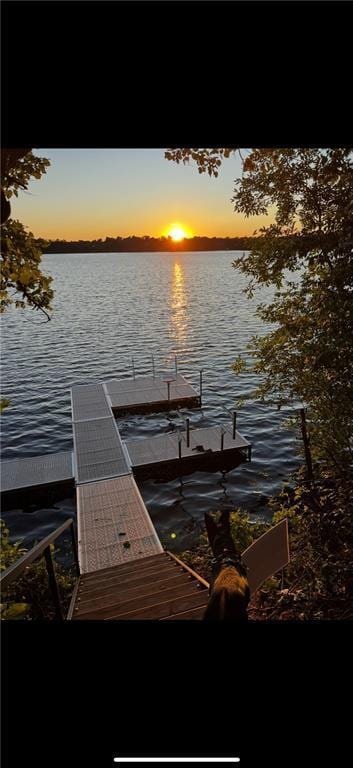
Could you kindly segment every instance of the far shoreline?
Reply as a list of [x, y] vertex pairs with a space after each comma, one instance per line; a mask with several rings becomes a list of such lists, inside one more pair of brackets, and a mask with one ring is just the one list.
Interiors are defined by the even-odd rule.
[[128, 253], [140, 253], [144, 255], [155, 254], [169, 254], [173, 255], [177, 254], [208, 253], [232, 253], [249, 250], [250, 249], [217, 249], [189, 250], [183, 249], [185, 250], [171, 251], [163, 250], [147, 251], [142, 251], [138, 250], [134, 251], [66, 251], [59, 252], [53, 251], [43, 251], [42, 255], [44, 256], [79, 255], [103, 255], [120, 254], [125, 255]]
[[219, 237], [210, 238], [204, 237], [198, 237], [188, 238], [181, 241], [175, 241], [169, 237], [154, 238], [149, 236], [141, 237], [132, 236], [125, 238], [118, 237], [114, 238], [109, 237], [92, 241], [80, 240], [67, 241], [58, 239], [49, 241], [41, 238], [36, 238], [36, 243], [46, 255], [57, 254], [65, 254], [114, 253], [124, 253], [133, 252], [150, 253], [154, 252], [161, 253], [185, 253], [200, 252], [245, 251], [250, 250], [256, 238], [244, 237], [225, 238]]

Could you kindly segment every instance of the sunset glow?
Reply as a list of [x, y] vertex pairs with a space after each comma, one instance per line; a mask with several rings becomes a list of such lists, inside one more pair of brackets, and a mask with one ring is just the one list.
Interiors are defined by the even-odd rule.
[[173, 222], [164, 230], [163, 235], [169, 237], [171, 237], [173, 241], [178, 242], [182, 241], [185, 238], [192, 237], [192, 234], [189, 229], [179, 222]]
[[172, 238], [175, 241], [179, 241], [185, 238], [186, 234], [184, 230], [179, 227], [175, 227], [171, 230], [170, 230], [169, 234]]
[[[35, 237], [47, 239], [87, 240], [134, 236], [171, 237], [176, 247], [186, 248], [188, 239], [195, 236], [210, 237], [240, 237], [253, 234], [254, 230], [271, 223], [272, 215], [245, 218], [243, 214], [235, 213], [231, 200], [235, 180], [241, 176], [241, 164], [237, 157], [223, 165], [218, 180], [198, 174], [194, 168], [181, 167], [164, 159], [164, 150], [74, 149], [43, 149], [34, 150], [35, 155], [49, 159], [51, 164], [43, 178], [31, 181], [28, 194], [21, 193], [11, 199], [12, 217], [26, 224]], [[147, 183], [141, 183], [142, 177]]]

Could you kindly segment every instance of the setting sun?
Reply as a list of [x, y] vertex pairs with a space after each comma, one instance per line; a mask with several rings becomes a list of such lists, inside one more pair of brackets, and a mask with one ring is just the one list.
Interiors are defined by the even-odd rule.
[[182, 240], [191, 236], [191, 234], [187, 228], [179, 222], [174, 222], [166, 228], [164, 232], [164, 236], [170, 237], [173, 241], [178, 242]]
[[171, 236], [174, 241], [179, 241], [183, 239], [186, 235], [185, 231], [181, 228], [179, 227], [175, 227], [169, 231], [169, 236]]

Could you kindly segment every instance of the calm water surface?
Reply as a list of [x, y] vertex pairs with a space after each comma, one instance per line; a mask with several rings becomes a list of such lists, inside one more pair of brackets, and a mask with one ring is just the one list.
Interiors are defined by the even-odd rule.
[[[12, 403], [2, 416], [2, 458], [16, 458], [72, 449], [70, 387], [74, 384], [94, 383], [112, 377], [132, 376], [131, 358], [133, 354], [137, 375], [151, 375], [151, 353], [159, 373], [171, 372], [177, 354], [179, 371], [198, 388], [200, 367], [204, 369], [203, 408], [189, 412], [192, 428], [230, 422], [224, 407], [235, 408], [240, 397], [246, 399], [238, 413], [238, 430], [253, 443], [252, 461], [226, 473], [197, 473], [168, 482], [150, 481], [140, 483], [140, 490], [162, 541], [177, 550], [190, 545], [200, 533], [205, 511], [244, 506], [255, 517], [266, 515], [265, 502], [267, 496], [278, 490], [298, 464], [295, 436], [283, 427], [282, 422], [289, 413], [248, 399], [256, 384], [257, 378], [251, 373], [235, 376], [230, 366], [239, 353], [248, 356], [245, 347], [253, 334], [267, 332], [255, 314], [257, 304], [271, 296], [268, 289], [249, 302], [242, 292], [247, 280], [231, 267], [235, 252], [187, 253], [46, 255], [43, 259], [43, 270], [54, 277], [55, 300], [52, 321], [45, 324], [39, 314], [31, 311], [8, 311], [2, 318], [2, 344], [3, 356], [2, 391]], [[36, 510], [29, 514], [17, 509], [6, 513], [6, 520], [14, 537], [22, 536], [27, 544], [49, 532], [75, 511], [75, 499], [68, 499], [50, 508]], [[140, 438], [156, 435], [171, 429], [171, 423], [181, 424], [180, 415], [163, 413], [118, 419], [119, 428], [124, 438]]]

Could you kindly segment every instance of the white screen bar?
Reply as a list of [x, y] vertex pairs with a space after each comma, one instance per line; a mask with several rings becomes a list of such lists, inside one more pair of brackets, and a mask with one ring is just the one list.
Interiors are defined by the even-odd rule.
[[240, 763], [240, 757], [114, 757], [114, 763]]

